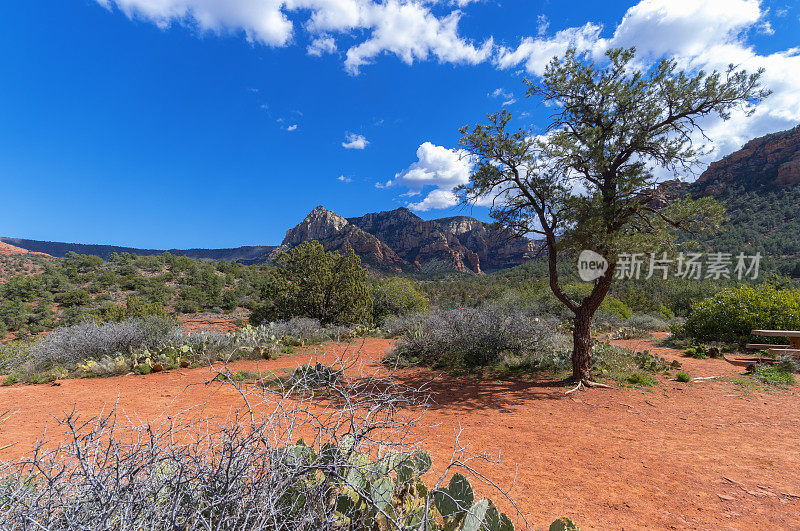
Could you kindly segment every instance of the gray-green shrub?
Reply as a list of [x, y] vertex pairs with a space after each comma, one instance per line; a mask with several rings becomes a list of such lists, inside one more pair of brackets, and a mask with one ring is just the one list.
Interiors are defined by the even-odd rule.
[[[537, 358], [562, 347], [564, 339], [557, 331], [559, 323], [550, 319], [542, 319], [520, 311], [509, 312], [499, 306], [487, 306], [482, 308], [471, 308], [450, 310], [422, 315], [412, 315], [403, 320], [406, 325], [395, 348], [395, 355], [407, 359], [414, 359], [427, 365], [454, 367], [475, 367], [493, 364], [507, 357], [520, 357]], [[400, 332], [397, 321], [390, 323], [395, 332]]]

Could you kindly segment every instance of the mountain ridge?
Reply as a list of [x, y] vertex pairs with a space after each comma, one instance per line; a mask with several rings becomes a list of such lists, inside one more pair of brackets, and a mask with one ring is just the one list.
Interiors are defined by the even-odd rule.
[[347, 252], [352, 248], [367, 266], [387, 273], [426, 273], [449, 271], [480, 273], [517, 265], [532, 257], [536, 250], [536, 244], [526, 239], [509, 239], [486, 223], [468, 216], [454, 216], [425, 221], [405, 207], [346, 218], [319, 205], [308, 213], [302, 221], [287, 231], [280, 246], [248, 246], [218, 249], [151, 249], [109, 245], [56, 242], [7, 237], [0, 237], [1, 242], [34, 252], [40, 252], [59, 257], [71, 252], [97, 255], [106, 260], [114, 253], [128, 253], [140, 255], [152, 255], [166, 252], [198, 259], [237, 261], [246, 264], [266, 263], [274, 259], [279, 252], [286, 251], [304, 241], [317, 240], [328, 250]]

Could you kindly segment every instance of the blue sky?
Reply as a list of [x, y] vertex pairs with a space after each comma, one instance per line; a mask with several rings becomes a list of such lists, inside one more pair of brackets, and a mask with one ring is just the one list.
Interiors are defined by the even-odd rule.
[[546, 125], [547, 109], [523, 97], [522, 76], [535, 77], [551, 57], [571, 44], [599, 58], [609, 45], [637, 45], [645, 62], [670, 54], [688, 68], [720, 68], [730, 62], [767, 69], [766, 84], [776, 92], [749, 119], [735, 115], [729, 123], [707, 123], [716, 150], [709, 161], [738, 148], [750, 138], [800, 123], [800, 56], [800, 9], [791, 2], [649, 0], [638, 3], [619, 2], [319, 0], [7, 0], [0, 4], [0, 125], [0, 235], [61, 241], [155, 247], [216, 247], [280, 243], [284, 233], [318, 203], [347, 217], [409, 205], [425, 218], [467, 213], [486, 220], [486, 208], [478, 206], [466, 211], [452, 207], [451, 187], [469, 177], [469, 165], [456, 151], [459, 126], [476, 122], [505, 104], [521, 126], [537, 129]]

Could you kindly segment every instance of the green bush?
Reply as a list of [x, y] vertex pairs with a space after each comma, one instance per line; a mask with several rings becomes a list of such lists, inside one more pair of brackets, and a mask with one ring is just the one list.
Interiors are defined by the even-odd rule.
[[382, 324], [387, 317], [405, 315], [411, 313], [425, 312], [428, 308], [428, 301], [415, 282], [409, 279], [396, 277], [391, 278], [381, 281], [373, 287], [372, 293], [373, 303], [373, 319], [376, 324]]
[[773, 329], [796, 330], [800, 329], [800, 293], [790, 289], [779, 289], [767, 284], [756, 286], [744, 285], [726, 289], [711, 297], [694, 304], [683, 328], [686, 335], [702, 340], [737, 342], [745, 342], [752, 337], [750, 333], [752, 329]]
[[14, 373], [7, 375], [4, 379], [2, 385], [5, 386], [9, 386], [19, 382], [20, 378], [18, 374]]
[[680, 382], [686, 383], [691, 381], [691, 376], [687, 373], [682, 371], [677, 373], [676, 374], [676, 379], [679, 383]]
[[622, 319], [630, 319], [632, 315], [631, 309], [623, 302], [615, 297], [608, 294], [597, 310], [608, 315], [618, 317]]
[[89, 316], [104, 322], [121, 322], [130, 319], [145, 319], [149, 317], [158, 317], [163, 319], [167, 319], [167, 314], [162, 304], [157, 302], [150, 302], [131, 295], [126, 301], [126, 306], [113, 306], [100, 309], [89, 312]]
[[317, 319], [323, 324], [337, 323], [341, 324], [362, 323], [370, 321], [372, 316], [372, 302], [366, 270], [361, 264], [361, 259], [351, 250], [346, 256], [336, 252], [326, 252], [320, 242], [312, 241], [303, 243], [287, 252], [279, 254], [275, 261], [277, 267], [264, 290], [263, 304], [251, 315], [251, 322], [258, 325], [267, 320], [289, 319], [293, 317], [308, 317]]
[[91, 301], [91, 297], [87, 291], [83, 289], [75, 289], [67, 292], [56, 294], [54, 298], [55, 302], [65, 307], [80, 306], [88, 305]]

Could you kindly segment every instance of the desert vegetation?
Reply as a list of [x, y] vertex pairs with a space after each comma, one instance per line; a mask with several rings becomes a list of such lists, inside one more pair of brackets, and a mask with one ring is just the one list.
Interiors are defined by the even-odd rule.
[[[222, 380], [246, 398], [247, 408], [225, 425], [194, 420], [187, 414], [158, 425], [124, 423], [115, 409], [87, 422], [72, 414], [60, 420], [60, 427], [67, 435], [67, 441], [50, 448], [40, 443], [30, 457], [0, 465], [0, 520], [12, 528], [34, 524], [43, 528], [112, 527], [123, 529], [149, 528], [280, 529], [393, 529], [514, 530], [512, 521], [491, 499], [479, 499], [465, 473], [487, 484], [514, 510], [516, 506], [506, 490], [479, 471], [475, 465], [494, 461], [487, 454], [474, 455], [456, 441], [452, 459], [435, 467], [430, 455], [409, 438], [431, 398], [424, 389], [401, 385], [388, 374], [353, 374], [358, 358], [348, 354], [337, 361], [338, 369], [320, 366], [298, 368], [285, 386], [248, 387], [232, 379]], [[327, 406], [320, 406], [313, 398], [318, 388], [325, 387]], [[577, 529], [567, 518], [555, 522], [555, 529]], [[337, 377], [319, 378], [326, 368]]]

